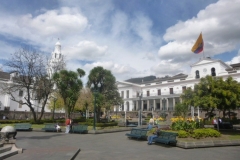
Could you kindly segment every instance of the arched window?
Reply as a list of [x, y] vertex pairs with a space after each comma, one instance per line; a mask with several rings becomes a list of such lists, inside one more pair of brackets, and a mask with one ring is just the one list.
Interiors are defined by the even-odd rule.
[[216, 76], [215, 68], [213, 68], [215, 67], [211, 68], [211, 74], [212, 76]]
[[197, 69], [195, 73], [196, 75], [196, 79], [200, 78], [199, 71]]

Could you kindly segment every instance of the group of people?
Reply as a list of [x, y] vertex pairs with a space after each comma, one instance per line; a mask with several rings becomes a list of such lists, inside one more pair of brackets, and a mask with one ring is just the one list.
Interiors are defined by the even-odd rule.
[[[69, 133], [71, 131], [72, 123], [73, 122], [72, 119], [68, 118], [67, 118], [65, 122], [66, 128], [66, 129], [65, 133]], [[57, 131], [57, 132], [61, 132], [61, 128], [59, 124], [57, 123], [55, 126], [55, 127]]]

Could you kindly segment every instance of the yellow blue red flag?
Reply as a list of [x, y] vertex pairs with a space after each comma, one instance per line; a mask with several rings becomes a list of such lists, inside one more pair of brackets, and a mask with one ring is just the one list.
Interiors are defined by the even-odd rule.
[[202, 37], [202, 33], [201, 33], [193, 46], [191, 50], [193, 52], [197, 54], [203, 51], [204, 42], [203, 41]]

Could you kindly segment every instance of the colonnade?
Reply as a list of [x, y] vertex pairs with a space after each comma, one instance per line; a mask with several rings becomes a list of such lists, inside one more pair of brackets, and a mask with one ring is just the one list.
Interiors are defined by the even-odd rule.
[[[156, 99], [145, 99], [145, 96], [144, 98], [140, 100], [140, 99], [131, 100], [129, 101], [125, 101], [124, 105], [120, 107], [122, 108], [118, 110], [129, 111], [136, 111], [140, 109], [140, 107], [142, 111], [155, 111], [166, 110], [164, 111], [170, 110], [174, 110], [175, 108], [176, 103], [178, 103], [182, 101], [180, 97], [167, 97]], [[140, 106], [141, 104], [141, 108]]]

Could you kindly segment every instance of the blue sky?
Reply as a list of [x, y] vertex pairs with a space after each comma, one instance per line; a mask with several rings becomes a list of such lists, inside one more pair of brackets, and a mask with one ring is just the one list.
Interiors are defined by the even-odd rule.
[[73, 0], [69, 1], [63, 0], [7, 0], [1, 1], [0, 10], [0, 67], [4, 70], [4, 62], [16, 51], [24, 45], [31, 46], [42, 52], [46, 53], [50, 56], [59, 37], [62, 48], [62, 52], [66, 59], [68, 70], [74, 70], [80, 67], [88, 73], [94, 66], [103, 66], [104, 68], [112, 71], [118, 81], [125, 80], [131, 78], [152, 75], [159, 77], [167, 75], [171, 76], [181, 73], [189, 74], [190, 65], [194, 63], [203, 57], [203, 53], [199, 54], [195, 54], [191, 52], [191, 48], [202, 31], [204, 42], [204, 55], [227, 62], [228, 64], [240, 62], [239, 54], [240, 42], [240, 0], [182, 0], [180, 1], [172, 0]]

